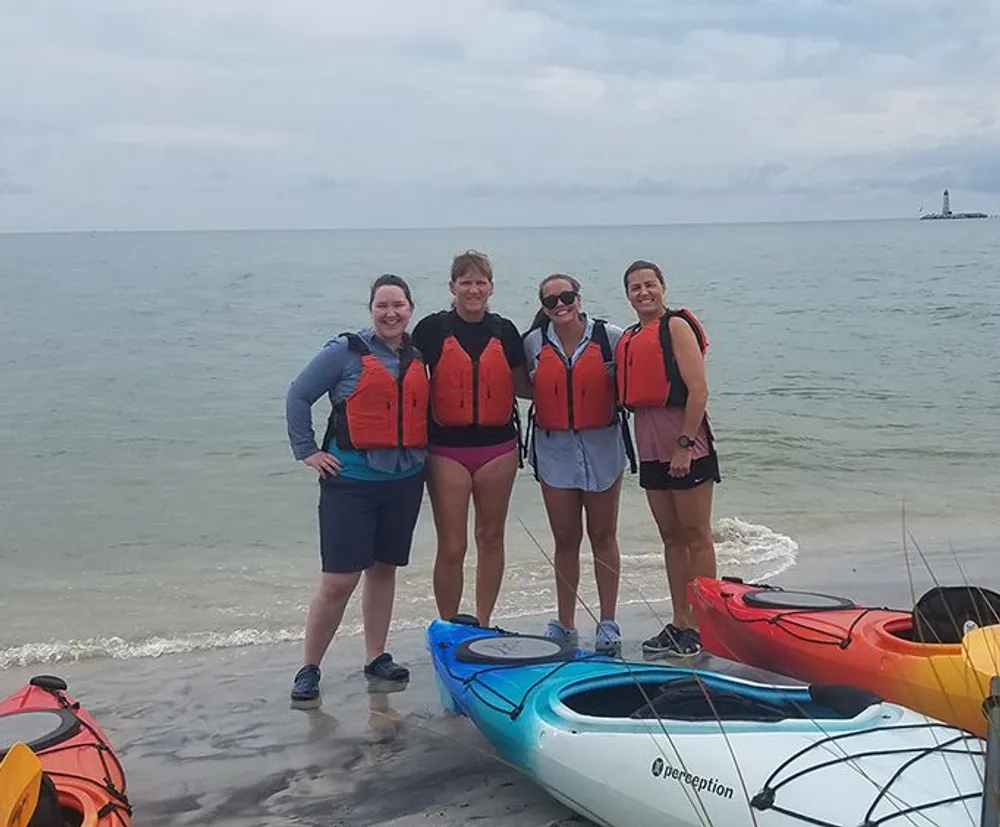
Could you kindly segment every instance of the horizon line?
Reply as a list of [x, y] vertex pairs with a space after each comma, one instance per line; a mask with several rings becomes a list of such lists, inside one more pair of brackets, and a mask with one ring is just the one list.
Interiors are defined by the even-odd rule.
[[749, 219], [721, 221], [686, 221], [634, 223], [499, 224], [364, 226], [302, 226], [298, 227], [262, 226], [185, 228], [181, 227], [113, 228], [94, 228], [0, 230], [0, 236], [27, 235], [86, 235], [99, 234], [219, 233], [328, 232], [432, 232], [478, 230], [533, 230], [643, 228], [767, 225], [776, 224], [865, 223], [889, 221], [919, 221], [919, 214], [915, 216], [891, 216], [860, 218]]

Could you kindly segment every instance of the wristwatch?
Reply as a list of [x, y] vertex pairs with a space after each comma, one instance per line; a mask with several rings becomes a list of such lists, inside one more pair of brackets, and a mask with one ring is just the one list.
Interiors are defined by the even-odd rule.
[[683, 434], [678, 437], [677, 444], [682, 448], [693, 448], [696, 442], [691, 438], [684, 434]]

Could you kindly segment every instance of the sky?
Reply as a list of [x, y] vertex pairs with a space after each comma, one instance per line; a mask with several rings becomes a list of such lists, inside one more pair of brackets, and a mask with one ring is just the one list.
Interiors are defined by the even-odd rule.
[[358, 0], [34, 0], [0, 3], [0, 231], [364, 227], [529, 226], [910, 217], [940, 208], [941, 189], [950, 187], [953, 209], [1000, 212], [1000, 8], [998, 0]]

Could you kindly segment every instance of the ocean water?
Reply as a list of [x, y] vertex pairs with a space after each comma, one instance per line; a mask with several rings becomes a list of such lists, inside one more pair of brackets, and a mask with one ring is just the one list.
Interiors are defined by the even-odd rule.
[[[318, 568], [315, 475], [290, 458], [282, 412], [288, 382], [331, 335], [366, 324], [368, 284], [378, 273], [394, 271], [411, 279], [419, 316], [448, 304], [447, 275], [452, 254], [472, 246], [492, 255], [497, 276], [493, 307], [526, 328], [537, 306], [537, 282], [550, 271], [570, 272], [582, 280], [586, 310], [623, 325], [632, 322], [620, 275], [632, 258], [653, 258], [667, 271], [670, 304], [691, 306], [709, 331], [710, 409], [718, 436], [724, 481], [716, 490], [715, 525], [721, 571], [759, 578], [782, 572], [806, 554], [834, 555], [846, 544], [879, 548], [900, 536], [902, 514], [919, 541], [961, 543], [1000, 535], [1000, 221], [882, 222], [550, 229], [0, 235], [0, 668], [80, 657], [140, 658], [173, 651], [300, 639]], [[526, 467], [516, 484], [508, 529], [508, 568], [497, 617], [541, 612], [554, 605], [548, 527], [536, 484]], [[622, 503], [623, 603], [653, 602], [667, 594], [656, 532], [635, 477], [627, 476]], [[422, 626], [434, 613], [430, 587], [433, 533], [428, 503], [418, 527], [412, 565], [399, 580], [396, 624]], [[588, 564], [581, 583], [588, 606], [596, 602]], [[358, 630], [358, 608], [350, 607], [344, 631]], [[327, 413], [322, 402], [314, 408], [319, 430]]]

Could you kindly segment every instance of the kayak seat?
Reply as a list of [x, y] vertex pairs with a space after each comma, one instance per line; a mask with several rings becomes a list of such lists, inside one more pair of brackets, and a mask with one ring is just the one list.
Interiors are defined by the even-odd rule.
[[937, 586], [930, 589], [917, 601], [912, 612], [914, 641], [925, 643], [958, 644], [962, 642], [965, 634], [964, 625], [970, 621], [980, 627], [1000, 624], [1000, 594], [980, 586], [958, 586]]
[[60, 805], [57, 788], [48, 774], [43, 772], [39, 798], [34, 812], [27, 827], [64, 827], [71, 823], [67, 818], [67, 814]]
[[750, 693], [744, 693], [718, 687], [693, 677], [665, 682], [654, 697], [634, 711], [629, 717], [636, 719], [659, 718], [694, 721], [707, 720], [748, 720], [766, 722], [776, 722], [791, 717], [798, 717], [789, 704], [767, 700]]
[[871, 706], [882, 703], [883, 699], [878, 695], [863, 689], [845, 685], [833, 684], [810, 684], [809, 689], [810, 696], [815, 704], [828, 709], [845, 718], [853, 718], [862, 713]]
[[817, 718], [854, 718], [873, 705], [882, 703], [883, 698], [873, 693], [845, 685], [813, 684], [808, 687], [810, 701], [804, 703], [772, 691], [743, 691], [716, 686], [707, 681], [688, 677], [664, 683], [655, 695], [631, 714], [632, 718], [663, 718], [677, 720], [728, 720], [774, 722], [790, 719]]

